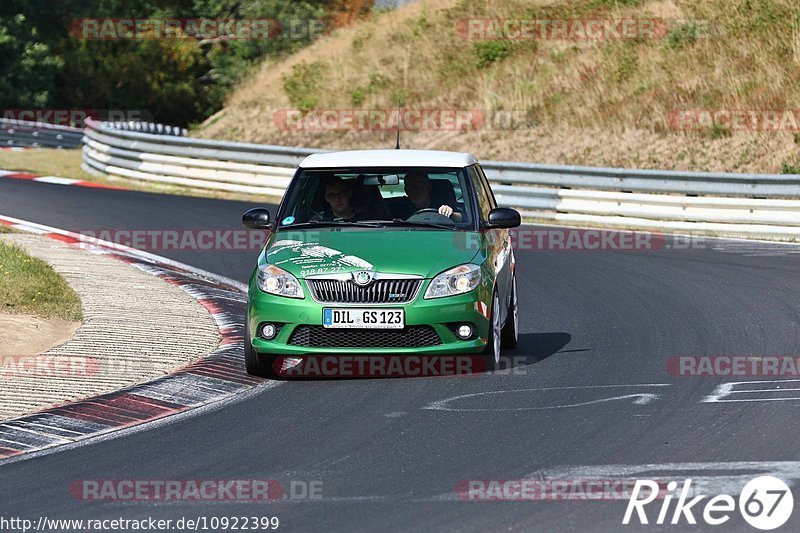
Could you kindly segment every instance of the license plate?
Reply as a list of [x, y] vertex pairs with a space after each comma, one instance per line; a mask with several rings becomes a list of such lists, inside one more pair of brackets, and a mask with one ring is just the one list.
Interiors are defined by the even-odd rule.
[[358, 328], [381, 329], [400, 329], [404, 328], [404, 309], [337, 308], [323, 308], [323, 326], [327, 328]]

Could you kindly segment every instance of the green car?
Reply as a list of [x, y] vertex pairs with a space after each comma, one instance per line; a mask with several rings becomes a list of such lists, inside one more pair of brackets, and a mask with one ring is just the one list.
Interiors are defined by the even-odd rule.
[[498, 207], [486, 176], [474, 156], [467, 153], [418, 150], [366, 150], [312, 154], [301, 163], [284, 196], [274, 221], [266, 208], [251, 209], [243, 215], [244, 227], [271, 231], [250, 279], [244, 344], [247, 373], [264, 377], [281, 377], [285, 369], [311, 356], [341, 357], [354, 355], [392, 357], [481, 354], [488, 370], [500, 367], [501, 347], [516, 347], [518, 334], [518, 309], [514, 258], [510, 228], [520, 226], [520, 214], [513, 209]]

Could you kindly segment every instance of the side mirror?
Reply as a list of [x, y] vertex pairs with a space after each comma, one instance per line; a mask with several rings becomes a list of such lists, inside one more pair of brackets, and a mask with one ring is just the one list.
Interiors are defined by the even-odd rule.
[[521, 225], [521, 216], [517, 210], [510, 208], [498, 207], [490, 211], [488, 217], [488, 222], [487, 227], [492, 228], [514, 228]]
[[242, 220], [243, 226], [250, 229], [270, 229], [270, 212], [264, 208], [253, 208], [244, 213]]

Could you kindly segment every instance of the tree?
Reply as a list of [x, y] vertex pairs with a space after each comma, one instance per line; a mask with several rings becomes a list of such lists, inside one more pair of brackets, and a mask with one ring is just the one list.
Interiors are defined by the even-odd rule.
[[[310, 43], [332, 22], [339, 23], [349, 4], [359, 4], [355, 11], [362, 13], [364, 0], [177, 0], [5, 0], [0, 6], [0, 108], [30, 108], [143, 110], [157, 121], [183, 126], [203, 120], [221, 108], [226, 94], [264, 57], [288, 54]], [[77, 19], [102, 19], [125, 18], [165, 19], [268, 19], [276, 22], [278, 31], [266, 38], [248, 40], [226, 39], [138, 39], [92, 40], [75, 31]]]

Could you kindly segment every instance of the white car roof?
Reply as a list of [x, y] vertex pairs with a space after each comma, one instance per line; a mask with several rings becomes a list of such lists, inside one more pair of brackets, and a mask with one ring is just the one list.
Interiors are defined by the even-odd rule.
[[443, 167], [456, 168], [465, 167], [477, 163], [475, 156], [469, 153], [446, 151], [398, 149], [400, 150], [360, 150], [318, 153], [307, 156], [300, 164], [300, 168], [343, 168], [366, 167]]

